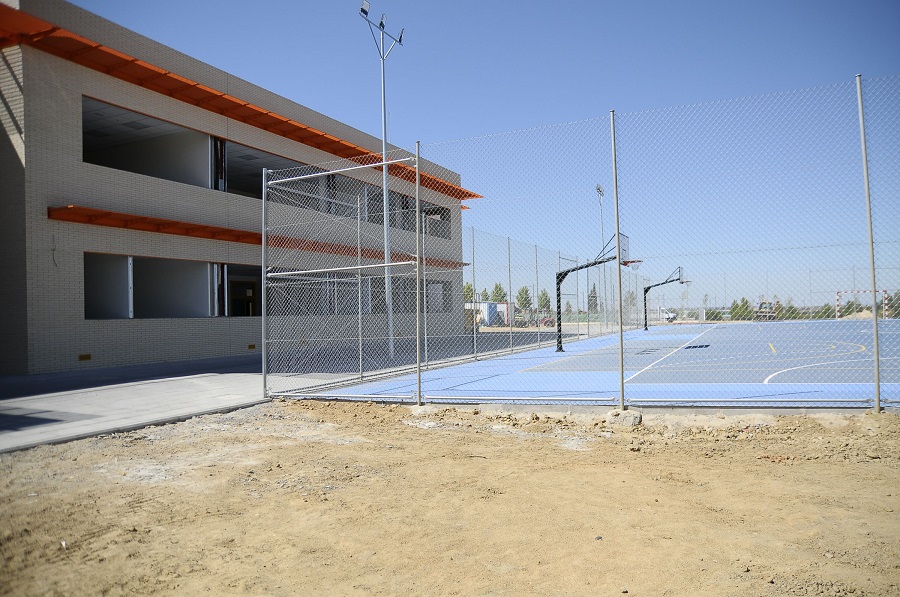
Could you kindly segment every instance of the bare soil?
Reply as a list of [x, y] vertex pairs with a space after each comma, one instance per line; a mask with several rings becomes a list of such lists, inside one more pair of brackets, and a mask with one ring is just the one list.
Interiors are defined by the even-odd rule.
[[0, 595], [239, 595], [718, 595], [900, 595], [900, 418], [895, 414], [725, 415], [647, 414], [636, 428], [615, 424], [623, 418], [599, 411], [577, 413], [423, 408], [357, 403], [279, 401], [226, 414], [201, 416], [185, 422], [0, 455]]

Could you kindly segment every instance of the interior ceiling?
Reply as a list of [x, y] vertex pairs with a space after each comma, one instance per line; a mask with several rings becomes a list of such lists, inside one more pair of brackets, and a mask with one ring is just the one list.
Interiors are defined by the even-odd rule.
[[263, 167], [273, 170], [278, 170], [299, 167], [303, 165], [295, 161], [235, 143], [228, 142], [226, 146], [227, 160], [227, 170], [229, 185], [234, 185], [240, 188], [259, 188], [261, 184], [261, 172]]
[[[179, 134], [206, 135], [174, 124], [138, 113], [91, 98], [83, 97], [82, 120], [85, 152], [93, 152], [107, 150], [126, 143], [136, 143], [163, 136]], [[261, 186], [261, 171], [263, 167], [277, 170], [303, 166], [298, 162], [253, 148], [234, 143], [227, 142], [226, 146], [229, 184], [238, 189], [255, 190]]]
[[146, 116], [84, 96], [82, 110], [82, 122], [85, 150], [91, 152], [111, 148], [124, 143], [130, 143], [178, 133], [186, 133], [187, 129], [167, 122]]

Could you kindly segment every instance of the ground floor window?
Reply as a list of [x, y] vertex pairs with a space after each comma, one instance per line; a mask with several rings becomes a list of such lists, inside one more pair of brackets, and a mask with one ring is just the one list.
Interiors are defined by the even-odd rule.
[[259, 266], [95, 253], [84, 253], [84, 319], [188, 318], [229, 316], [257, 316], [261, 314], [262, 277]]

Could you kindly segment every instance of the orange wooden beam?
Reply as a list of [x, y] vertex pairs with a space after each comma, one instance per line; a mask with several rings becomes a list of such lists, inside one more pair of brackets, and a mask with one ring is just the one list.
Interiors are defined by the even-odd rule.
[[[355, 144], [186, 78], [78, 35], [4, 4], [0, 4], [0, 48], [21, 44], [25, 44], [83, 66], [227, 117], [325, 151], [339, 157], [356, 161], [360, 159], [376, 163], [381, 161], [381, 156]], [[478, 194], [427, 173], [420, 173], [421, 186], [459, 200], [482, 198]], [[389, 174], [410, 182], [415, 182], [415, 169], [407, 164], [394, 164], [389, 167]]]
[[[174, 220], [109, 211], [73, 205], [48, 208], [48, 219], [58, 221], [86, 224], [146, 232], [258, 245], [262, 245], [262, 234], [257, 232], [183, 222]], [[357, 255], [357, 247], [335, 243], [305, 239], [281, 235], [269, 235], [267, 241], [268, 246], [279, 248], [354, 257]], [[425, 262], [426, 266], [448, 269], [457, 269], [467, 264], [450, 260], [431, 258], [426, 258]], [[363, 248], [360, 255], [367, 259], [382, 260], [384, 255], [383, 250]], [[401, 252], [391, 252], [391, 262], [411, 261], [416, 258], [412, 255]]]

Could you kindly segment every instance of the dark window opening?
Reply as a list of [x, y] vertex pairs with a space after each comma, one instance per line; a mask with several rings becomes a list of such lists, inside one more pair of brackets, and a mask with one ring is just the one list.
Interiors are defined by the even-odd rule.
[[84, 162], [134, 173], [209, 188], [211, 173], [209, 136], [177, 125], [87, 97], [82, 97], [82, 158]]

